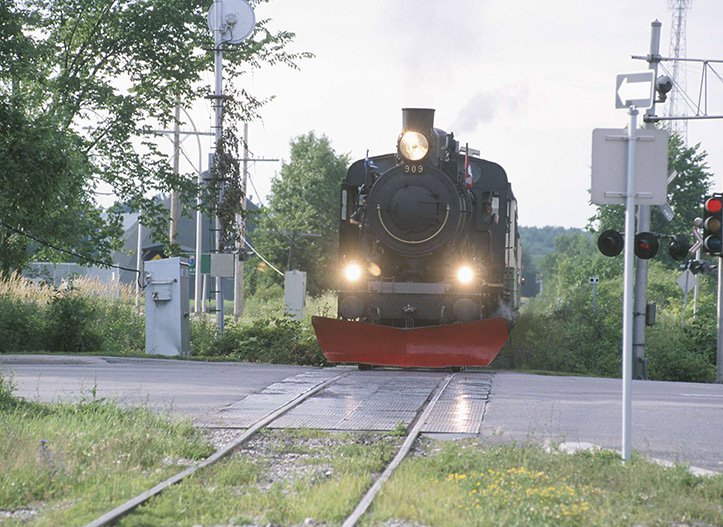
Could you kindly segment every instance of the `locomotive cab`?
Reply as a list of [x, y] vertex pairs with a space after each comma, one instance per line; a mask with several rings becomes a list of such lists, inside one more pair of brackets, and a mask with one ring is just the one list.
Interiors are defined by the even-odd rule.
[[[343, 321], [369, 326], [404, 329], [408, 340], [410, 331], [451, 325], [457, 335], [465, 324], [474, 323], [477, 334], [485, 324], [490, 328], [483, 348], [492, 341], [505, 343], [508, 325], [513, 321], [518, 302], [521, 257], [516, 229], [516, 205], [504, 170], [497, 164], [475, 157], [467, 147], [461, 149], [453, 134], [434, 128], [434, 109], [403, 108], [402, 128], [395, 153], [365, 158], [350, 165], [342, 188], [339, 251], [338, 317]], [[405, 352], [377, 342], [384, 349], [369, 360], [342, 360], [348, 362], [399, 364], [394, 357]], [[473, 365], [448, 363], [455, 352], [446, 345], [442, 351], [443, 358], [422, 365]], [[327, 354], [319, 329], [321, 318], [313, 321], [323, 350]], [[480, 366], [489, 358], [477, 356], [467, 359]], [[406, 358], [403, 365], [413, 365], [414, 359]]]

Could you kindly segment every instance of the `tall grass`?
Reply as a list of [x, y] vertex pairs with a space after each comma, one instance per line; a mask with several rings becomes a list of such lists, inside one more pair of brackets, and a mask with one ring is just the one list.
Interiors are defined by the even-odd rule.
[[122, 284], [106, 284], [96, 279], [78, 278], [58, 288], [24, 279], [17, 274], [0, 278], [0, 353], [25, 352], [29, 351], [96, 352], [113, 354], [142, 351], [144, 344], [144, 318], [136, 311], [132, 288]]

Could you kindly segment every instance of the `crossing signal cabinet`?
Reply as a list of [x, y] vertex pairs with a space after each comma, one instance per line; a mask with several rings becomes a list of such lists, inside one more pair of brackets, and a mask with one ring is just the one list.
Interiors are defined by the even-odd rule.
[[146, 354], [173, 356], [186, 356], [190, 354], [190, 317], [189, 294], [189, 265], [184, 259], [176, 257], [145, 262], [145, 275], [147, 284], [145, 291], [146, 323]]

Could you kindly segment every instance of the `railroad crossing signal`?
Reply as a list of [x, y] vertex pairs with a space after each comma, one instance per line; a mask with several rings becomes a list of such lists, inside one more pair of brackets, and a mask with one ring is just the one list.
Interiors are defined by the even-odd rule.
[[[691, 247], [688, 238], [682, 234], [674, 236], [664, 235], [648, 232], [641, 232], [636, 235], [634, 241], [634, 252], [637, 257], [643, 259], [649, 259], [655, 257], [660, 247], [659, 238], [663, 237], [671, 239], [668, 249], [670, 256], [676, 261], [684, 259], [687, 255]], [[623, 236], [619, 231], [612, 229], [608, 229], [600, 234], [597, 243], [598, 248], [603, 255], [610, 257], [618, 256], [622, 252], [624, 244]]]
[[704, 231], [703, 236], [703, 248], [706, 253], [716, 256], [721, 256], [723, 247], [722, 237], [723, 219], [723, 194], [717, 193], [705, 198], [704, 207], [703, 227]]
[[613, 229], [610, 229], [603, 232], [599, 237], [597, 243], [598, 248], [603, 255], [610, 257], [618, 256], [622, 252], [624, 245], [624, 241], [622, 235], [617, 231]]
[[658, 239], [655, 234], [648, 232], [640, 232], [635, 237], [634, 252], [637, 257], [643, 259], [648, 259], [652, 258], [657, 254], [659, 247]]

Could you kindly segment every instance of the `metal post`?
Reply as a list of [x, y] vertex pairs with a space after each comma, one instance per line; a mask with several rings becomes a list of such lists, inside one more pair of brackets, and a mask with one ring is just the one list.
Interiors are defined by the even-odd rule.
[[205, 293], [202, 289], [201, 259], [202, 251], [203, 235], [202, 222], [203, 220], [201, 208], [202, 204], [202, 193], [201, 189], [203, 184], [203, 179], [201, 166], [200, 153], [199, 156], [199, 164], [198, 179], [199, 193], [196, 199], [197, 208], [196, 215], [196, 236], [195, 265], [194, 290], [194, 313], [199, 316], [203, 311], [205, 300]]
[[631, 105], [630, 110], [630, 121], [628, 133], [628, 150], [624, 248], [624, 284], [623, 307], [623, 325], [622, 382], [623, 386], [622, 395], [623, 402], [622, 421], [622, 460], [629, 461], [631, 454], [632, 420], [632, 399], [631, 390], [632, 386], [633, 318], [633, 300], [632, 296], [633, 288], [634, 244], [635, 220], [635, 164], [638, 109]]
[[[723, 258], [718, 257], [718, 267], [717, 302], [717, 346], [716, 350], [717, 370], [717, 374], [716, 379], [717, 383], [723, 383]], [[721, 234], [723, 237], [723, 226], [721, 227], [722, 232]]]
[[139, 212], [137, 223], [137, 241], [136, 268], [138, 271], [135, 287], [135, 307], [140, 310], [140, 299], [141, 283], [144, 278], [144, 270], [142, 252], [142, 224], [140, 220], [140, 214]]
[[[176, 188], [171, 189], [170, 206], [169, 240], [171, 244], [177, 242], [177, 236], [180, 212], [180, 204], [179, 193]], [[180, 119], [181, 105], [177, 101], [175, 110], [174, 121], [173, 146], [173, 168], [175, 176], [179, 176], [180, 156]]]
[[[645, 321], [647, 305], [648, 266], [648, 260], [638, 259], [635, 274], [635, 292], [633, 334], [633, 377], [637, 379], [647, 379], [645, 355]], [[659, 58], [661, 23], [656, 20], [651, 23], [650, 53], [648, 57], [649, 69], [655, 70], [655, 79], [657, 74]], [[649, 205], [638, 205], [638, 221], [637, 232], [646, 232], [650, 230], [650, 218], [651, 210]], [[652, 106], [646, 112], [646, 116], [655, 116], [655, 100]], [[646, 128], [654, 128], [654, 123], [648, 122]]]
[[[219, 149], [222, 139], [222, 115], [223, 93], [222, 38], [222, 13], [223, 9], [221, 0], [214, 0], [215, 26], [214, 36], [215, 78], [214, 115], [215, 119], [214, 168], [218, 161]], [[222, 289], [222, 277], [215, 277], [215, 292], [216, 314], [217, 330], [219, 334], [223, 332], [224, 326], [224, 305]], [[218, 252], [223, 252], [221, 245], [221, 226], [219, 216], [215, 217], [215, 250]]]
[[248, 123], [244, 123], [243, 147], [242, 176], [241, 189], [242, 193], [240, 207], [241, 205], [241, 214], [237, 215], [237, 223], [239, 226], [241, 238], [237, 244], [236, 266], [234, 277], [234, 319], [237, 320], [243, 314], [244, 306], [244, 257], [243, 252], [245, 245], [246, 232], [244, 215], [246, 208], [247, 167], [248, 165]]
[[[699, 285], [698, 274], [694, 274], [694, 287], [693, 310], [693, 320], [696, 320], [697, 314], [697, 310], [699, 289]], [[701, 254], [700, 249], [696, 249], [695, 256], [696, 261], [700, 260]]]

